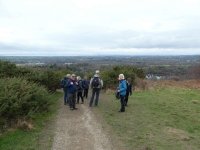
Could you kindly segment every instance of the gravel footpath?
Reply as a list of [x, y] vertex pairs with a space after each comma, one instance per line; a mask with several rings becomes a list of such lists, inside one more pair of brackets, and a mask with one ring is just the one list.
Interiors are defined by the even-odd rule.
[[87, 102], [86, 104], [80, 104], [76, 105], [78, 109], [79, 110], [69, 110], [68, 106], [66, 106], [62, 104], [59, 111], [57, 118], [55, 131], [55, 135], [53, 143], [52, 150], [113, 150], [115, 149], [111, 143], [110, 139], [106, 133], [103, 130], [102, 126], [100, 122], [93, 113], [91, 109], [99, 109], [97, 108], [92, 107], [92, 108], [88, 107], [88, 106]]

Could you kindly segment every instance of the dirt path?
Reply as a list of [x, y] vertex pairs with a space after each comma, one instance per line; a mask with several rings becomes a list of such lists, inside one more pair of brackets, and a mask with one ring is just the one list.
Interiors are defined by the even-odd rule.
[[110, 138], [104, 132], [101, 124], [94, 114], [93, 115], [92, 109], [98, 109], [96, 108], [89, 108], [87, 103], [85, 104], [77, 104], [78, 110], [72, 110], [74, 111], [69, 110], [68, 106], [64, 106], [63, 103], [60, 107], [60, 110], [57, 118], [55, 135], [53, 143], [52, 150], [111, 150], [115, 149], [111, 143]]

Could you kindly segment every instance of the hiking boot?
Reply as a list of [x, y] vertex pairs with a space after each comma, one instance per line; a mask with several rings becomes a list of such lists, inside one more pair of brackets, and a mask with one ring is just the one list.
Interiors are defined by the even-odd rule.
[[118, 112], [125, 112], [125, 110], [121, 111], [123, 110], [119, 110]]

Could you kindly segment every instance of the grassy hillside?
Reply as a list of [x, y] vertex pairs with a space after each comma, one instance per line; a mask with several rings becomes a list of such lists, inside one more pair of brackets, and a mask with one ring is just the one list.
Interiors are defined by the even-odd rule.
[[6, 133], [2, 135], [0, 135], [0, 150], [37, 150], [50, 149], [52, 143], [53, 135], [53, 129], [51, 129], [51, 125], [53, 118], [54, 118], [58, 108], [58, 101], [62, 95], [62, 93], [56, 93], [51, 95], [51, 98], [48, 100], [53, 102], [49, 111], [50, 112], [47, 112], [35, 115], [32, 121], [33, 123], [33, 128], [31, 131], [27, 131], [18, 129], [11, 129]]
[[120, 106], [119, 101], [115, 99], [114, 95], [112, 93], [103, 95], [100, 103], [99, 110], [102, 114], [106, 122], [110, 125], [112, 129], [112, 133], [116, 136], [131, 150], [174, 150], [200, 150], [200, 91], [180, 88], [162, 88], [162, 89], [140, 92], [136, 92], [130, 97], [128, 106], [125, 113], [118, 113]]

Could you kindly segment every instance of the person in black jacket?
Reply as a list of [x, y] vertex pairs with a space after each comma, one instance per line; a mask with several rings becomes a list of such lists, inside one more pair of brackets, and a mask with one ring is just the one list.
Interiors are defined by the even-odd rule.
[[77, 84], [78, 82], [77, 89], [77, 103], [79, 103], [79, 102], [80, 97], [82, 101], [82, 105], [84, 103], [83, 94], [83, 84], [82, 80], [80, 76], [78, 76], [77, 79]]
[[83, 81], [83, 87], [84, 91], [83, 98], [84, 96], [87, 100], [88, 97], [88, 94], [90, 82], [87, 78], [86, 76]]
[[99, 96], [101, 88], [102, 90], [103, 85], [103, 81], [100, 77], [99, 72], [99, 70], [96, 70], [95, 74], [93, 78], [91, 78], [90, 82], [90, 86], [92, 90], [92, 95], [90, 100], [89, 107], [92, 107], [94, 99], [95, 96], [95, 102], [94, 106], [98, 106]]
[[132, 86], [130, 78], [129, 77], [126, 81], [127, 87], [125, 99], [125, 106], [129, 106], [127, 105], [128, 103], [129, 96], [133, 95], [132, 94]]

